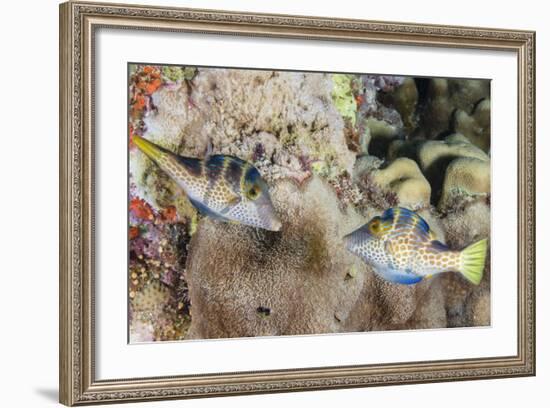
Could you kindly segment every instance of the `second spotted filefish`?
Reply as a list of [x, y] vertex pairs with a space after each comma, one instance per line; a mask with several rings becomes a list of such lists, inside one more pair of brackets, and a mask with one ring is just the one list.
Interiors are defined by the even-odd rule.
[[389, 208], [380, 216], [374, 217], [366, 224], [343, 238], [346, 246], [352, 253], [359, 256], [366, 262], [371, 265], [378, 275], [391, 282], [405, 284], [414, 284], [419, 282], [423, 279], [442, 272], [459, 272], [470, 282], [477, 285], [482, 279], [487, 249], [487, 239], [483, 239], [474, 243], [462, 250], [453, 250], [443, 243], [437, 240], [426, 221], [416, 213], [404, 208]]
[[279, 231], [281, 227], [281, 222], [277, 216], [270, 197], [268, 187], [257, 169], [251, 164], [236, 157], [225, 155], [209, 155], [203, 160], [196, 158], [182, 157], [135, 134], [133, 140], [134, 144], [151, 159], [183, 189], [193, 206], [203, 214], [219, 220], [236, 222], [255, 227], [273, 231]]

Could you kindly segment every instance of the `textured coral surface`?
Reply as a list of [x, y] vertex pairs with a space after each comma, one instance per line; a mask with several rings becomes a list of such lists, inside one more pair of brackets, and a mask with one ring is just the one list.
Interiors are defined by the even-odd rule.
[[[290, 72], [175, 66], [131, 65], [129, 81], [129, 306], [130, 342], [326, 333], [379, 330], [435, 328], [490, 325], [490, 256], [480, 285], [474, 286], [457, 273], [444, 273], [414, 285], [393, 284], [379, 277], [367, 264], [346, 249], [341, 238], [390, 206], [402, 206], [418, 212], [428, 223], [438, 239], [457, 251], [481, 238], [490, 238], [490, 81], [478, 80]], [[282, 223], [282, 231], [269, 231], [238, 224], [217, 221], [199, 214], [176, 184], [132, 144], [133, 135], [139, 135], [182, 156], [202, 158], [208, 152], [235, 156], [254, 164], [269, 185], [273, 204]]]

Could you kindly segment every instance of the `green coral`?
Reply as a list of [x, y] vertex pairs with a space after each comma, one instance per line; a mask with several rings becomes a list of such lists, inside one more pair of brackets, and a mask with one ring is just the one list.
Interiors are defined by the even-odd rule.
[[346, 275], [345, 279], [347, 280], [356, 278], [357, 276], [357, 267], [354, 263], [350, 268]]
[[138, 65], [134, 64], [129, 64], [129, 73], [130, 77], [134, 75], [137, 71]]
[[163, 79], [167, 82], [176, 82], [184, 80], [192, 80], [197, 73], [197, 68], [193, 67], [169, 66], [164, 66], [162, 69], [162, 73]]
[[281, 143], [286, 147], [293, 146], [297, 144], [297, 141], [299, 137], [299, 133], [284, 133], [280, 138]]
[[349, 120], [352, 126], [355, 126], [356, 120], [357, 105], [353, 93], [353, 84], [354, 76], [346, 74], [332, 74], [333, 84], [332, 98], [335, 106], [345, 120]]
[[341, 168], [336, 161], [332, 149], [320, 149], [318, 152], [319, 159], [311, 163], [311, 169], [313, 173], [318, 175], [328, 180], [331, 180], [336, 178], [346, 170]]
[[199, 220], [198, 214], [196, 213], [194, 214], [193, 214], [190, 220], [189, 229], [190, 229], [189, 232], [190, 236], [194, 235], [195, 231], [196, 232]]
[[311, 168], [314, 174], [317, 174], [323, 177], [327, 177], [330, 173], [330, 168], [328, 164], [326, 162], [322, 161], [317, 161], [311, 164]]

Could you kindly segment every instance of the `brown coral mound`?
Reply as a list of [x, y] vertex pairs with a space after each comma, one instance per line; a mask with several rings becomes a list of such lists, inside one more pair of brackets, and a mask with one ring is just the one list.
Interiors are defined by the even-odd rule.
[[329, 186], [316, 176], [301, 189], [294, 183], [286, 181], [278, 183], [271, 196], [283, 222], [281, 233], [258, 230], [240, 225], [232, 225], [205, 219], [200, 223], [192, 241], [187, 267], [187, 276], [191, 298], [192, 325], [188, 336], [192, 338], [206, 338], [339, 332], [358, 298], [368, 273], [365, 265], [345, 249], [341, 241], [347, 226], [356, 216], [342, 213], [338, 207], [338, 200]]

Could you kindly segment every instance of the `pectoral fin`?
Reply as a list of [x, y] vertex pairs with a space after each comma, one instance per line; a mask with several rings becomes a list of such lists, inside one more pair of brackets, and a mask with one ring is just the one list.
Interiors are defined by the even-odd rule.
[[229, 200], [228, 205], [227, 205], [219, 212], [223, 215], [226, 215], [234, 206], [239, 204], [241, 200], [241, 199], [239, 196], [235, 195], [234, 197]]
[[216, 212], [212, 210], [201, 202], [197, 200], [190, 197], [188, 197], [192, 205], [202, 214], [211, 218], [223, 221], [227, 221], [229, 220]]

